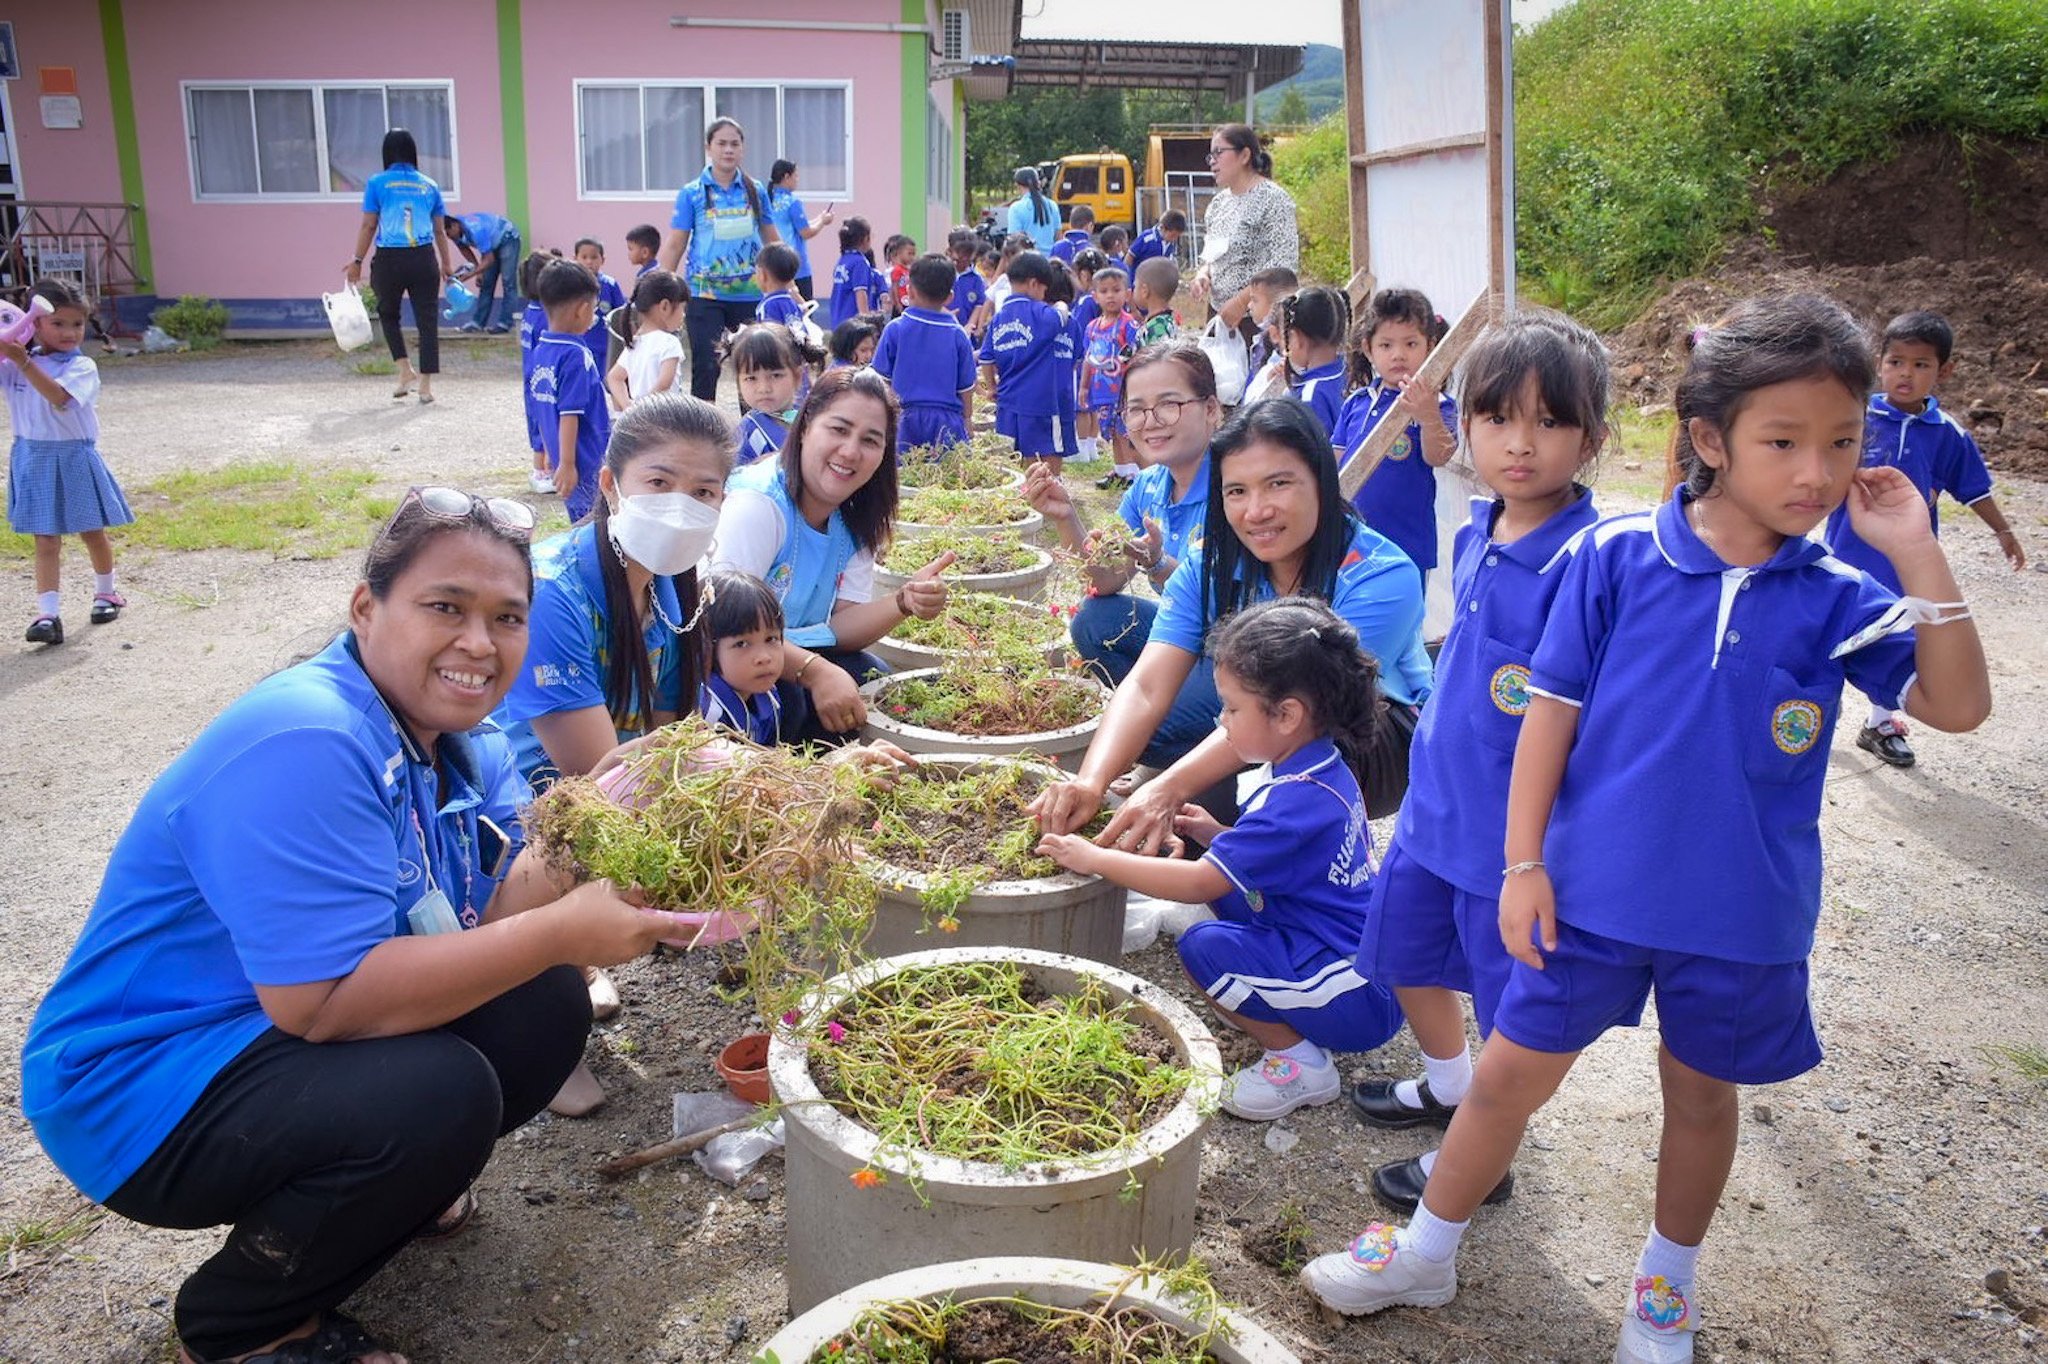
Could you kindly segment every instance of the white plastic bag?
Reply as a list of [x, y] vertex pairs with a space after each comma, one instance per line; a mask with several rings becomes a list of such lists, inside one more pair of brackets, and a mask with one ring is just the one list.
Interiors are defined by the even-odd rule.
[[343, 352], [351, 351], [370, 342], [373, 334], [370, 319], [357, 286], [350, 284], [343, 291], [322, 294], [322, 302], [337, 344]]
[[1211, 319], [1200, 335], [1199, 347], [1209, 359], [1215, 372], [1217, 399], [1225, 406], [1235, 406], [1243, 400], [1246, 386], [1249, 355], [1241, 336], [1218, 315]]

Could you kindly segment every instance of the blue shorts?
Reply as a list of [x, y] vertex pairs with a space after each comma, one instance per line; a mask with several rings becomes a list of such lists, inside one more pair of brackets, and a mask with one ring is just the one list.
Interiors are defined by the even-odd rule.
[[1191, 976], [1219, 1007], [1248, 1018], [1287, 1025], [1312, 1042], [1335, 1051], [1369, 1051], [1385, 1043], [1400, 1029], [1404, 1016], [1388, 988], [1358, 975], [1350, 960], [1308, 935], [1220, 920], [1194, 923], [1178, 940], [1177, 951]]
[[1076, 451], [1072, 416], [1015, 414], [998, 404], [996, 426], [997, 433], [1013, 440], [1021, 457], [1069, 457]]
[[949, 405], [919, 403], [904, 405], [899, 419], [897, 447], [899, 453], [921, 446], [940, 447], [966, 443], [969, 437], [960, 403], [956, 402]]
[[1712, 1078], [1739, 1084], [1776, 1083], [1809, 1071], [1823, 1059], [1808, 1000], [1807, 961], [1762, 965], [1633, 945], [1580, 930], [1559, 921], [1557, 951], [1546, 955], [1542, 972], [1515, 961], [1493, 1016], [1498, 1031], [1523, 1047], [1550, 1053], [1579, 1052], [1612, 1026], [1637, 1026], [1651, 989], [1655, 988], [1662, 1042], [1681, 1063]]
[[1359, 974], [1394, 987], [1443, 987], [1470, 994], [1481, 1038], [1491, 1033], [1495, 1010], [1513, 962], [1499, 939], [1497, 898], [1474, 895], [1435, 875], [1407, 855], [1398, 839], [1390, 845], [1375, 881], [1356, 963]]

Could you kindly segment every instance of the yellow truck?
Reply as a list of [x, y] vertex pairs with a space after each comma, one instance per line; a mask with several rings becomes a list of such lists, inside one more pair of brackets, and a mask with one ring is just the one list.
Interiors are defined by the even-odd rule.
[[1114, 223], [1135, 228], [1135, 174], [1130, 158], [1113, 150], [1067, 155], [1039, 167], [1042, 185], [1058, 206], [1063, 222], [1075, 207], [1085, 204], [1092, 210], [1098, 227]]

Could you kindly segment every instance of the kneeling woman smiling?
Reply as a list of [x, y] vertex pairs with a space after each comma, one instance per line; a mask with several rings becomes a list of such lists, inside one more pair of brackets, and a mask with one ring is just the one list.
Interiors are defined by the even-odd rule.
[[226, 1244], [181, 1287], [174, 1315], [184, 1361], [403, 1361], [334, 1309], [416, 1236], [458, 1220], [496, 1139], [530, 1119], [555, 1092], [581, 1055], [591, 1007], [577, 966], [621, 963], [675, 932], [672, 916], [625, 903], [606, 882], [573, 887], [521, 848], [519, 817], [526, 790], [504, 735], [483, 724], [522, 666], [533, 587], [529, 509], [519, 503], [437, 488], [413, 490], [371, 547], [344, 632], [315, 658], [263, 680], [210, 724], [151, 786], [117, 844], [81, 938], [31, 1023], [23, 1057], [23, 1106], [49, 1156], [85, 1194], [138, 1223], [185, 1228], [232, 1224]]

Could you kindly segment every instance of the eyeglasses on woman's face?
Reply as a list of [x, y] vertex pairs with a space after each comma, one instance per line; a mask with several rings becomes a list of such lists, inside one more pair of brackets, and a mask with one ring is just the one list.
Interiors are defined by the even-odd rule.
[[1126, 405], [1122, 412], [1126, 427], [1132, 429], [1155, 423], [1163, 427], [1177, 424], [1183, 409], [1200, 400], [1161, 399], [1149, 407]]

